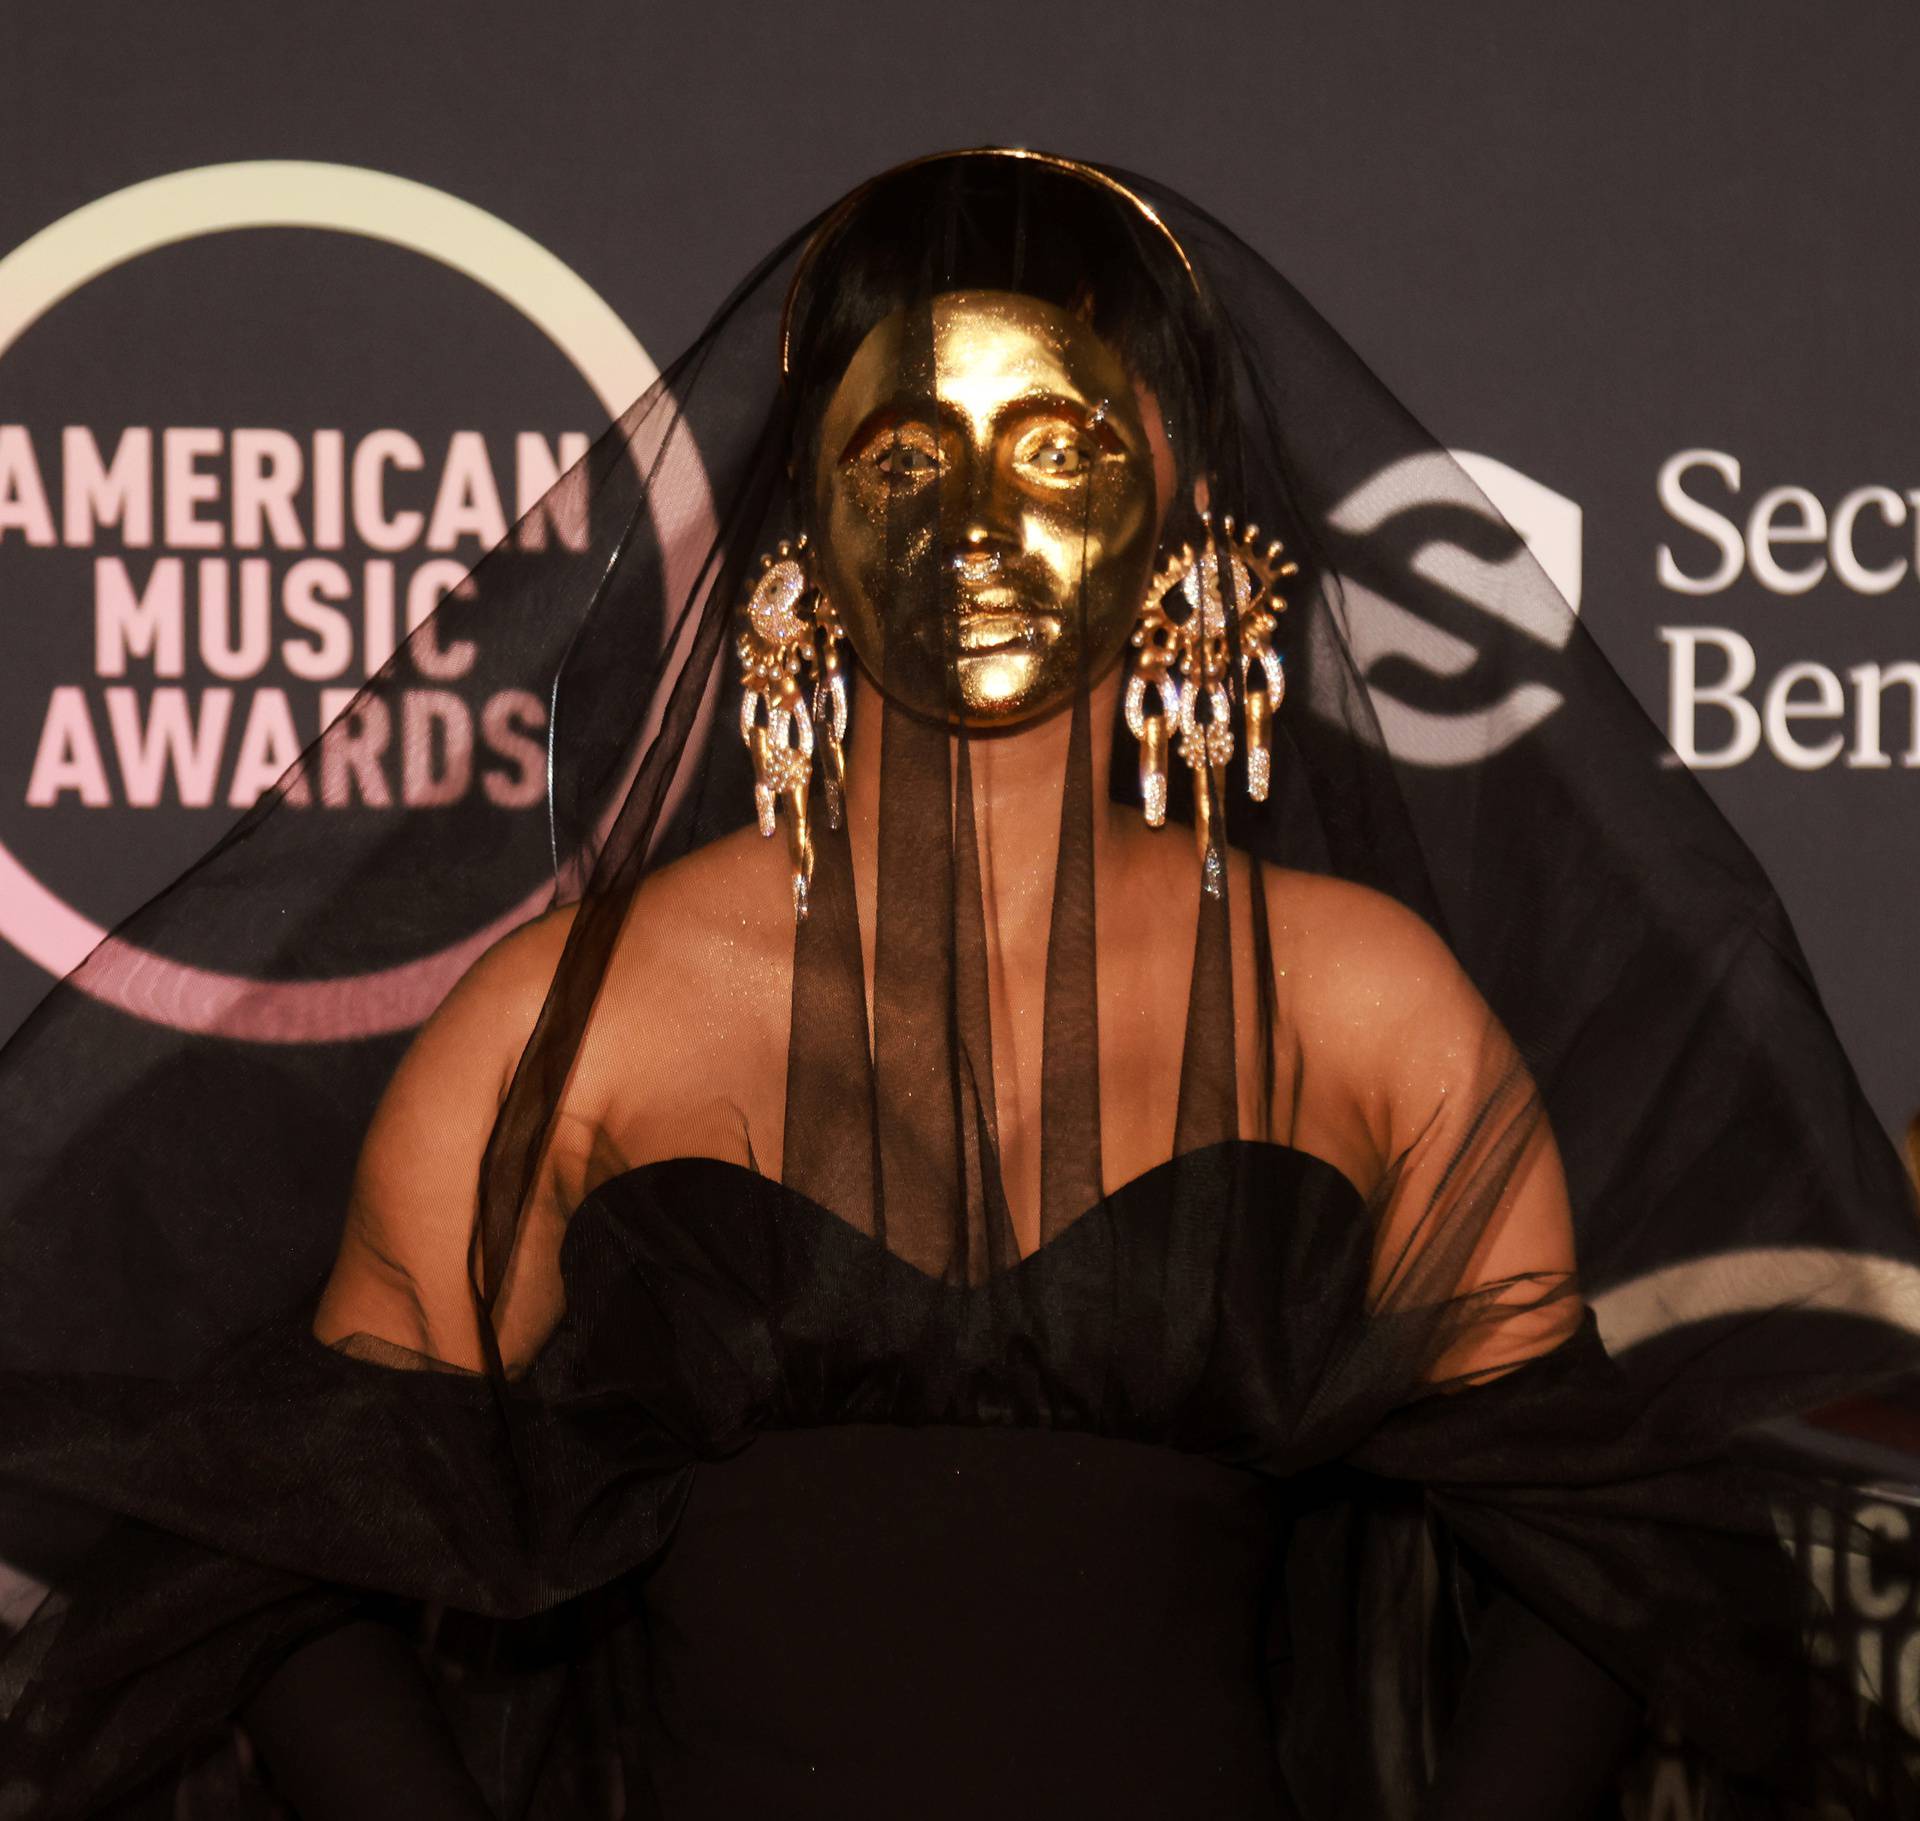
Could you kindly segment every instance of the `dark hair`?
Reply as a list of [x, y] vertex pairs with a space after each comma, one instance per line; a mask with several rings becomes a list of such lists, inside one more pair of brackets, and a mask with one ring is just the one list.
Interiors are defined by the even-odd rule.
[[1174, 245], [1128, 196], [1110, 191], [1090, 176], [1031, 158], [963, 154], [909, 166], [874, 181], [828, 222], [799, 273], [786, 336], [796, 458], [803, 470], [812, 463], [827, 396], [871, 327], [895, 310], [956, 290], [1000, 289], [1036, 297], [1082, 316], [1156, 396], [1165, 418], [1178, 474], [1187, 478], [1206, 469], [1208, 451], [1219, 445], [1214, 417], [1227, 390], [1221, 385], [1210, 303]]

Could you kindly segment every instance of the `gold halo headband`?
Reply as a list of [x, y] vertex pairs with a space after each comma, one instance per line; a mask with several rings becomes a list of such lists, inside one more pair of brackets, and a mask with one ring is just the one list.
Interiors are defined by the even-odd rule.
[[872, 189], [902, 173], [929, 164], [958, 159], [988, 157], [1024, 160], [1075, 176], [1117, 197], [1132, 207], [1165, 241], [1198, 293], [1200, 283], [1187, 253], [1160, 214], [1141, 196], [1099, 168], [1057, 155], [1021, 148], [988, 146], [934, 153], [906, 161], [862, 183], [832, 208], [803, 249], [783, 303], [780, 331], [780, 364], [783, 383], [790, 378], [792, 314], [804, 280], [818, 249]]

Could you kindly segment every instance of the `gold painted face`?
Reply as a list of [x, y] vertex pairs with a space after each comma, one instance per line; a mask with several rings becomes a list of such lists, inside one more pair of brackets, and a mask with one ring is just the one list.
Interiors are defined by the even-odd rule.
[[920, 713], [984, 728], [1012, 724], [1042, 714], [1103, 673], [1124, 647], [1150, 573], [1157, 520], [1154, 461], [1133, 383], [1113, 349], [1079, 319], [1043, 301], [1008, 291], [973, 291], [939, 296], [931, 310], [932, 401], [924, 380], [926, 319], [900, 310], [874, 326], [849, 363], [824, 412], [814, 484], [815, 533], [826, 587], [862, 663], [881, 686]]

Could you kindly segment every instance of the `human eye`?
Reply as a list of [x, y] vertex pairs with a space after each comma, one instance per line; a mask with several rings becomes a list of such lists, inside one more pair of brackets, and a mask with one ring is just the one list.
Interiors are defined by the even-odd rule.
[[936, 427], [922, 419], [888, 415], [869, 425], [848, 451], [848, 456], [874, 483], [892, 487], [919, 484], [934, 477], [945, 464]]
[[918, 442], [897, 438], [876, 446], [870, 457], [873, 467], [891, 479], [918, 479], [936, 472], [940, 465], [937, 451]]
[[1082, 478], [1097, 459], [1100, 451], [1089, 437], [1070, 426], [1055, 424], [1031, 432], [1021, 440], [1014, 459], [1022, 470], [1044, 481], [1066, 481]]

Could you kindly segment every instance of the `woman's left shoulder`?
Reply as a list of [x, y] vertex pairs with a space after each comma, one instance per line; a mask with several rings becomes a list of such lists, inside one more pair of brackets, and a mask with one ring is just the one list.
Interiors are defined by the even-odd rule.
[[1354, 880], [1278, 867], [1262, 868], [1268, 930], [1277, 971], [1299, 974], [1298, 987], [1326, 998], [1371, 1001], [1377, 1016], [1391, 1017], [1397, 1008], [1432, 1007], [1452, 1000], [1466, 1010], [1480, 1010], [1479, 996], [1442, 934], [1425, 917], [1399, 899]]

